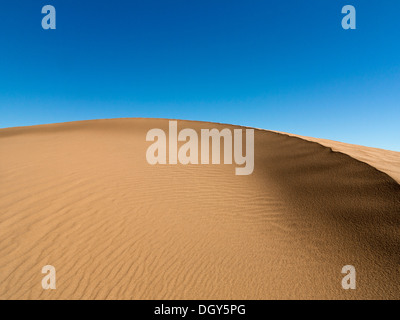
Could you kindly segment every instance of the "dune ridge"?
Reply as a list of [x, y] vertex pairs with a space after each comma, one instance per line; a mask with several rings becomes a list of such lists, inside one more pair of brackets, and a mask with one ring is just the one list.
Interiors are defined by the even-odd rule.
[[298, 137], [305, 140], [315, 142], [332, 149], [333, 151], [337, 151], [349, 155], [355, 159], [366, 163], [387, 174], [399, 183], [400, 183], [400, 153], [395, 151], [363, 146], [351, 144], [325, 139], [304, 136], [276, 131], [275, 132], [295, 137]]
[[[154, 127], [168, 131], [168, 119], [108, 119], [5, 129], [0, 129], [0, 299], [400, 299], [400, 186], [388, 173], [398, 170], [396, 154], [374, 151], [374, 159], [382, 158], [380, 171], [373, 166], [354, 159], [351, 154], [367, 150], [357, 146], [345, 146], [349, 155], [310, 141], [270, 131], [255, 130], [255, 169], [251, 176], [236, 176], [232, 165], [149, 165], [144, 155], [150, 143], [145, 141], [146, 132]], [[57, 272], [57, 290], [41, 289], [41, 267], [48, 264], [55, 265]], [[341, 289], [342, 266], [353, 264], [357, 271], [357, 290]], [[241, 128], [231, 125], [178, 120], [178, 128], [192, 128], [198, 132], [203, 128]]]

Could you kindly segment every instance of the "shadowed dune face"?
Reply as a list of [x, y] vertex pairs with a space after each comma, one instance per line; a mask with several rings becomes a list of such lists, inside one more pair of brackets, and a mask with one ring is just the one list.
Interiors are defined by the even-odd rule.
[[398, 152], [387, 150], [355, 145], [349, 144], [331, 140], [309, 137], [286, 133], [281, 133], [283, 134], [301, 138], [305, 140], [316, 142], [333, 150], [349, 155], [358, 160], [366, 163], [389, 175], [400, 184], [400, 153]]
[[[149, 165], [146, 161], [146, 151], [151, 142], [145, 142], [147, 130], [159, 127], [168, 133], [168, 120], [142, 119], [117, 119], [92, 121], [0, 130], [0, 298], [69, 299], [245, 299], [320, 298], [325, 299], [400, 298], [400, 185], [387, 175], [364, 163], [315, 143], [267, 131], [255, 130], [255, 167], [252, 176], [235, 176], [234, 165]], [[41, 268], [49, 263], [57, 269], [57, 290], [43, 290]], [[341, 289], [342, 266], [355, 265], [357, 272], [357, 290]], [[199, 132], [203, 128], [238, 128], [232, 126], [178, 120], [178, 129], [191, 128]]]

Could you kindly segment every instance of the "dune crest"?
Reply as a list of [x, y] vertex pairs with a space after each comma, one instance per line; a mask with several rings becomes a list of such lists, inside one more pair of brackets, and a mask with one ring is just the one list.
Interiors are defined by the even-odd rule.
[[275, 131], [276, 132], [291, 136], [298, 137], [308, 141], [315, 142], [332, 149], [333, 151], [337, 151], [349, 155], [355, 159], [359, 160], [368, 164], [387, 174], [399, 183], [400, 183], [400, 152], [369, 147], [350, 144], [326, 139], [316, 138], [281, 132]]
[[[0, 299], [400, 299], [400, 185], [386, 174], [347, 155], [306, 140], [269, 131], [254, 130], [254, 173], [247, 176], [232, 175], [234, 165], [149, 165], [146, 160], [146, 133], [155, 127], [168, 131], [168, 119], [112, 119], [5, 129], [0, 129]], [[357, 269], [357, 290], [341, 289], [341, 268], [349, 263]], [[43, 290], [41, 268], [51, 264], [57, 269], [57, 290]], [[179, 127], [197, 130], [241, 127], [204, 122], [178, 121]], [[375, 155], [385, 158], [387, 154], [378, 150]]]

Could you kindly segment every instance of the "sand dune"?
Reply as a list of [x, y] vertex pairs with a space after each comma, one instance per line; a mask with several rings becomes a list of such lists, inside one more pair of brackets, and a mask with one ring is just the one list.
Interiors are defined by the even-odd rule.
[[[236, 176], [232, 165], [149, 165], [146, 161], [146, 150], [150, 143], [145, 141], [147, 130], [161, 128], [167, 131], [169, 121], [152, 119], [115, 119], [4, 129], [0, 129], [0, 299], [304, 299], [400, 299], [400, 185], [395, 181], [400, 155], [375, 149], [372, 153], [375, 160], [362, 162], [348, 155], [369, 153], [363, 147], [342, 145], [341, 153], [310, 141], [269, 131], [255, 130], [255, 167], [252, 176]], [[355, 265], [357, 272], [357, 290], [343, 290], [341, 286], [341, 268], [348, 264]], [[57, 273], [57, 290], [43, 290], [41, 268], [48, 264], [55, 266]], [[178, 121], [179, 128], [235, 128], [231, 126], [210, 123]]]

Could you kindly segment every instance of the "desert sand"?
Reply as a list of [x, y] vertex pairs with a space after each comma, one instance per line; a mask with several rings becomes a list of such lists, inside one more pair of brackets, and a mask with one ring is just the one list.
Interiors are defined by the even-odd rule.
[[400, 183], [400, 161], [399, 152], [394, 151], [362, 146], [345, 143], [331, 140], [286, 133], [275, 131], [279, 133], [297, 137], [310, 141], [316, 142], [322, 145], [330, 148], [334, 151], [337, 151], [351, 156], [356, 159], [369, 164], [379, 170], [386, 173], [399, 183]]
[[[232, 165], [148, 165], [145, 155], [150, 142], [145, 141], [147, 131], [153, 128], [168, 129], [168, 121], [160, 119], [113, 119], [0, 129], [0, 299], [400, 299], [400, 200], [399, 169], [400, 153], [358, 146], [341, 144], [336, 146], [264, 130], [255, 130], [255, 165], [253, 175], [236, 176]], [[357, 290], [343, 290], [341, 268], [349, 264], [355, 266], [357, 273]], [[56, 268], [57, 289], [43, 290], [41, 268], [51, 264]], [[202, 122], [178, 121], [179, 128], [234, 128], [233, 126]]]

